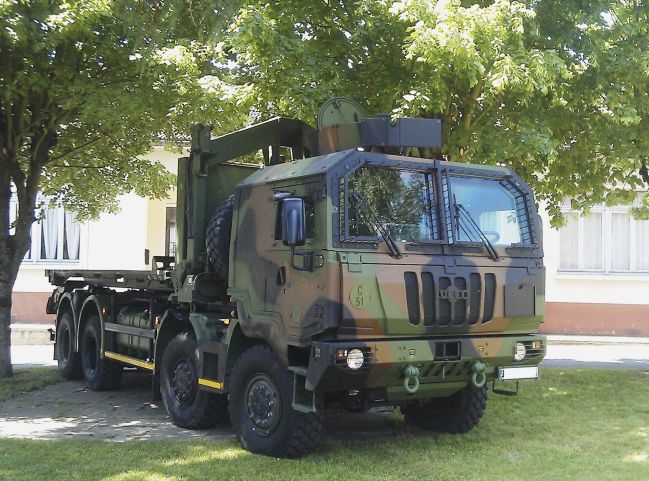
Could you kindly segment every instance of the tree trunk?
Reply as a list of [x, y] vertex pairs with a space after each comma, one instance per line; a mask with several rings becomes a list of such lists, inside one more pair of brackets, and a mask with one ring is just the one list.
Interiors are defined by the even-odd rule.
[[11, 290], [2, 289], [3, 292], [0, 292], [0, 379], [13, 376], [13, 372], [11, 358], [11, 330], [10, 326], [11, 318]]
[[[0, 379], [12, 376], [11, 354], [10, 349], [11, 342], [10, 329], [13, 284], [15, 280], [12, 265], [14, 258], [13, 238], [10, 234], [11, 178], [6, 169], [0, 173]], [[3, 170], [8, 159], [0, 157]]]
[[[0, 378], [11, 377], [13, 373], [11, 362], [11, 320], [12, 292], [21, 263], [31, 243], [31, 227], [35, 219], [34, 213], [36, 195], [43, 162], [31, 162], [31, 167], [27, 175], [18, 169], [16, 159], [0, 155], [0, 222]], [[12, 180], [16, 188], [19, 205], [18, 212], [15, 222], [11, 225], [11, 188]], [[6, 164], [13, 168], [13, 175], [5, 168]], [[51, 144], [46, 143], [45, 148], [47, 154]], [[3, 149], [0, 153], [7, 151]]]

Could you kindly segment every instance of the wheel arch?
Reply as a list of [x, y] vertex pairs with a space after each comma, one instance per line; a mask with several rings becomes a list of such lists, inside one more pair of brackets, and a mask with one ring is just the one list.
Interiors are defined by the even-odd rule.
[[161, 322], [156, 338], [154, 353], [154, 373], [159, 375], [159, 367], [161, 363], [164, 350], [168, 343], [178, 334], [182, 332], [191, 332], [195, 334], [194, 329], [188, 317], [177, 310], [167, 309], [162, 317]]
[[272, 346], [263, 340], [262, 339], [250, 337], [245, 335], [238, 320], [233, 318], [226, 340], [227, 348], [226, 362], [228, 366], [233, 366], [234, 364], [246, 350], [253, 346], [261, 344], [266, 345], [273, 351]]
[[58, 328], [62, 315], [66, 312], [70, 312], [72, 316], [73, 320], [73, 328], [76, 328], [77, 324], [77, 316], [73, 306], [72, 296], [68, 291], [61, 296], [61, 298], [58, 303], [55, 324], [55, 328], [59, 329]]
[[81, 337], [86, 324], [91, 317], [96, 314], [99, 318], [100, 322], [101, 340], [101, 345], [100, 350], [101, 356], [103, 359], [104, 347], [104, 323], [110, 321], [110, 296], [98, 294], [94, 294], [87, 297], [84, 301], [79, 311], [78, 320], [74, 320], [77, 327], [75, 335], [75, 347], [78, 352], [80, 348]]

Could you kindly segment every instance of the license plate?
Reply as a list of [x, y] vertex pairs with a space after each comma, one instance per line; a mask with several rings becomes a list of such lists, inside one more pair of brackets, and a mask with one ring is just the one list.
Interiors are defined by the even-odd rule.
[[526, 367], [502, 367], [498, 368], [498, 379], [502, 381], [507, 380], [530, 379], [534, 379], [538, 378], [538, 366]]

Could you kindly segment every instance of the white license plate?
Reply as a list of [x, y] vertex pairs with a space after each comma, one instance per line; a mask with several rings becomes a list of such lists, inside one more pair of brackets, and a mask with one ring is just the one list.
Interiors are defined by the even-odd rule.
[[538, 366], [533, 366], [529, 367], [502, 367], [498, 368], [498, 379], [502, 381], [507, 380], [530, 379], [534, 379], [538, 378]]

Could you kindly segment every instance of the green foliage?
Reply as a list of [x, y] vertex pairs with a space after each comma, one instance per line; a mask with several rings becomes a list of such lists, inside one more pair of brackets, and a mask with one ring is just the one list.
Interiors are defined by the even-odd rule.
[[[154, 197], [164, 197], [173, 180], [161, 165], [137, 158], [161, 140], [161, 133], [173, 139], [181, 130], [186, 136], [190, 122], [211, 119], [216, 111], [205, 113], [222, 95], [221, 86], [210, 77], [209, 63], [214, 56], [214, 48], [173, 36], [172, 10], [166, 9], [166, 17], [142, 4], [120, 1], [99, 1], [54, 2], [40, 1], [3, 1], [0, 5], [0, 48], [4, 56], [0, 69], [0, 103], [3, 131], [0, 141], [6, 163], [16, 162], [27, 178], [32, 170], [43, 169], [38, 185], [45, 194], [79, 212], [81, 217], [95, 217], [102, 211], [116, 209], [116, 195], [135, 190], [138, 194]], [[50, 133], [52, 140], [42, 159], [34, 159], [34, 148]], [[14, 184], [22, 181], [14, 175]], [[202, 109], [195, 107], [200, 101]]]
[[[640, 2], [489, 1], [485, 2], [411, 0], [395, 1], [381, 0], [289, 0], [282, 2], [248, 1], [236, 14], [219, 47], [229, 65], [229, 80], [247, 88], [241, 95], [244, 104], [260, 117], [281, 114], [313, 120], [322, 101], [334, 95], [348, 96], [362, 102], [371, 113], [390, 112], [400, 115], [440, 117], [444, 120], [444, 155], [451, 160], [512, 166], [535, 187], [540, 199], [545, 201], [555, 226], [561, 223], [560, 204], [569, 196], [576, 208], [587, 209], [595, 203], [628, 203], [635, 198], [634, 190], [646, 188], [649, 173], [643, 181], [640, 174], [646, 162], [649, 61], [648, 7]], [[646, 206], [635, 213], [649, 216]]]
[[[321, 102], [334, 95], [348, 96], [364, 103], [370, 112], [444, 118], [444, 155], [453, 160], [512, 166], [534, 185], [556, 223], [560, 222], [560, 203], [569, 196], [575, 207], [586, 209], [595, 203], [630, 202], [636, 189], [646, 187], [639, 174], [646, 163], [649, 71], [648, 7], [640, 2], [491, 1], [475, 3], [452, 0], [336, 0], [267, 2], [262, 0], [214, 2], [179, 0], [151, 4], [120, 1], [49, 2], [41, 0], [0, 2], [0, 46], [7, 61], [0, 66], [3, 114], [16, 107], [33, 116], [31, 99], [47, 96], [47, 119], [28, 119], [28, 124], [54, 123], [57, 137], [41, 189], [89, 217], [116, 206], [114, 196], [132, 189], [147, 195], [161, 195], [172, 180], [157, 166], [134, 160], [164, 133], [167, 139], [186, 138], [191, 122], [213, 122], [217, 134], [272, 115], [287, 115], [313, 122]], [[27, 128], [19, 140], [26, 149], [33, 128]], [[649, 215], [644, 206], [635, 213]]]
[[[10, 375], [9, 347], [9, 299], [18, 269], [30, 244], [31, 227], [38, 215], [37, 196], [41, 191], [55, 203], [77, 211], [79, 219], [95, 218], [103, 211], [117, 210], [117, 196], [131, 191], [154, 198], [165, 197], [174, 180], [161, 164], [140, 158], [155, 144], [167, 139], [187, 138], [191, 123], [213, 121], [218, 131], [243, 122], [237, 111], [238, 100], [228, 85], [215, 75], [214, 59], [218, 56], [216, 44], [207, 41], [211, 36], [197, 33], [197, 28], [215, 13], [224, 13], [232, 8], [229, 1], [216, 8], [193, 8], [190, 1], [135, 2], [124, 0], [0, 0], [0, 309], [0, 324], [3, 348], [0, 353], [0, 377]], [[18, 200], [18, 216], [10, 226], [10, 201], [13, 188]], [[216, 28], [219, 22], [209, 21]]]

